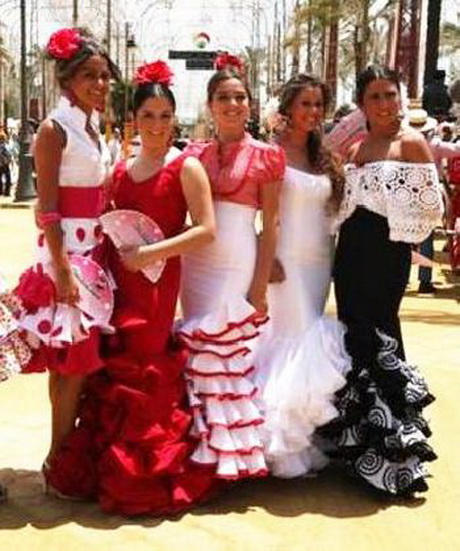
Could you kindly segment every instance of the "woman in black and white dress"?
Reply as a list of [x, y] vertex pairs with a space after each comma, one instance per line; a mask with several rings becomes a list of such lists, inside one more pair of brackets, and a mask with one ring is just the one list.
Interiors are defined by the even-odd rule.
[[398, 75], [386, 68], [371, 66], [360, 75], [357, 93], [359, 105], [366, 115], [369, 131], [368, 135], [349, 149], [344, 198], [339, 214], [340, 234], [336, 254], [334, 280], [339, 319], [347, 325], [346, 345], [353, 362], [346, 387], [338, 392], [336, 404], [341, 416], [328, 426], [326, 432], [334, 438], [339, 456], [347, 461], [355, 473], [376, 488], [392, 495], [410, 495], [427, 489], [425, 462], [437, 457], [426, 441], [431, 432], [420, 412], [434, 399], [418, 371], [406, 363], [398, 312], [409, 277], [411, 261], [411, 245], [422, 242], [437, 225], [442, 209], [441, 196], [436, 169], [429, 148], [421, 134], [400, 129], [401, 96]]

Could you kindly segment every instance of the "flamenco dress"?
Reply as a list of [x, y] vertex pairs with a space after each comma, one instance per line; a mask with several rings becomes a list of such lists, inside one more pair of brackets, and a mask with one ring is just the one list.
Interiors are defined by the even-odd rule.
[[23, 336], [17, 319], [22, 315], [23, 310], [20, 300], [12, 292], [8, 290], [1, 274], [0, 275], [0, 382], [5, 380], [18, 373], [27, 365], [31, 357], [31, 351]]
[[349, 165], [346, 171], [345, 195], [339, 219], [342, 224], [336, 254], [334, 277], [339, 319], [347, 326], [346, 347], [352, 359], [352, 369], [347, 377], [347, 385], [336, 394], [336, 406], [341, 414], [325, 429], [325, 434], [332, 436], [337, 446], [335, 455], [345, 460], [353, 473], [386, 494], [407, 496], [427, 489], [426, 479], [428, 473], [424, 463], [437, 457], [427, 441], [431, 431], [422, 413], [424, 407], [434, 400], [423, 377], [416, 368], [406, 362], [398, 312], [409, 277], [411, 262], [411, 245], [423, 241], [437, 225], [442, 211], [441, 195], [435, 165], [385, 160], [366, 164], [361, 167]]
[[184, 256], [181, 298], [184, 319], [177, 328], [177, 334], [190, 353], [185, 374], [188, 394], [194, 417], [192, 434], [200, 440], [191, 458], [197, 463], [214, 466], [216, 478], [234, 480], [267, 474], [260, 428], [263, 418], [255, 401], [256, 387], [251, 377], [254, 368], [252, 351], [261, 326], [266, 322], [246, 299], [254, 273], [257, 251], [255, 220], [260, 201], [262, 187], [282, 179], [285, 166], [284, 153], [280, 148], [257, 141], [247, 133], [243, 139], [223, 146], [215, 142], [191, 145], [188, 152], [200, 158], [211, 180], [216, 218], [217, 234], [213, 243]]
[[[116, 282], [114, 315], [112, 321], [116, 334], [103, 338], [104, 365], [102, 370], [88, 378], [79, 413], [79, 423], [53, 461], [50, 477], [54, 487], [66, 495], [97, 499], [105, 512], [129, 515], [166, 515], [180, 512], [209, 497], [216, 489], [212, 469], [195, 465], [188, 460], [196, 443], [188, 434], [191, 423], [191, 413], [186, 402], [184, 375], [187, 353], [172, 343], [171, 334], [180, 282], [180, 257], [169, 258], [160, 279], [153, 284], [140, 272], [131, 272], [124, 268], [115, 249], [109, 247], [108, 263]], [[179, 234], [184, 228], [187, 208], [180, 181], [180, 174], [185, 156], [180, 155], [147, 180], [138, 183], [132, 180], [123, 161], [114, 170], [114, 205], [116, 209], [128, 209], [140, 212], [155, 220], [167, 238]]]
[[[84, 375], [99, 369], [101, 365], [98, 348], [100, 330], [111, 330], [107, 324], [98, 323], [97, 317], [74, 306], [56, 302], [51, 255], [43, 231], [39, 230], [35, 263], [20, 276], [19, 283], [14, 292], [21, 302], [24, 311], [19, 319], [19, 324], [32, 351], [31, 359], [22, 372], [39, 372], [48, 369], [67, 375]], [[102, 229], [98, 218], [104, 207], [103, 183], [109, 167], [110, 156], [102, 138], [97, 146], [85, 130], [87, 116], [79, 107], [72, 105], [66, 97], [61, 97], [56, 109], [50, 114], [50, 118], [65, 132], [66, 139], [59, 171], [58, 194], [58, 211], [62, 218], [60, 222], [63, 234], [64, 247], [70, 257], [74, 254], [85, 256], [98, 263], [102, 263]], [[94, 112], [90, 119], [94, 128], [98, 128], [98, 115]]]
[[327, 176], [312, 174], [287, 166], [283, 184], [280, 203], [280, 232], [276, 255], [284, 269], [285, 281], [269, 284], [268, 299], [270, 319], [257, 344], [255, 382], [259, 389], [258, 398], [265, 420], [262, 430], [265, 456], [271, 473], [279, 477], [288, 478], [310, 474], [324, 467], [329, 461], [315, 440], [315, 430], [339, 415], [333, 403], [335, 393], [346, 384], [345, 374], [350, 368], [350, 360], [344, 348], [344, 327], [338, 322], [323, 313], [330, 287], [332, 267], [332, 251], [331, 222], [326, 210], [332, 184]]

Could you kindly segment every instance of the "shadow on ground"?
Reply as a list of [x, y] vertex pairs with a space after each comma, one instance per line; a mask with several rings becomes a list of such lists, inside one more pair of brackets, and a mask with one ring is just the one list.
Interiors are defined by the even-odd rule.
[[[262, 509], [273, 515], [283, 517], [296, 517], [305, 514], [321, 515], [341, 519], [357, 518], [373, 515], [390, 506], [417, 507], [425, 502], [424, 498], [404, 500], [393, 499], [374, 492], [357, 481], [348, 477], [336, 467], [328, 469], [316, 478], [283, 480], [271, 478], [241, 482], [223, 491], [221, 495], [208, 504], [197, 507], [187, 514], [200, 517], [217, 515], [222, 516], [230, 513], [243, 514], [256, 509]], [[172, 518], [155, 518], [143, 516], [132, 518], [103, 514], [96, 503], [63, 501], [43, 494], [40, 472], [34, 471], [3, 469], [0, 473], [0, 481], [9, 488], [9, 500], [0, 506], [0, 529], [19, 529], [29, 525], [39, 529], [51, 529], [64, 524], [73, 523], [89, 528], [105, 530], [127, 525], [137, 525], [145, 527], [156, 527], [165, 520], [180, 520], [183, 514]]]

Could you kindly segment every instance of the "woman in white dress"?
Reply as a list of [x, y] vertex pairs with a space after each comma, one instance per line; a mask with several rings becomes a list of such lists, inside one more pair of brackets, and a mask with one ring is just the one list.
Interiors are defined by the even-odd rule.
[[[285, 167], [284, 154], [280, 147], [259, 142], [244, 131], [250, 112], [250, 93], [239, 71], [223, 66], [211, 79], [208, 86], [208, 104], [217, 128], [217, 138], [211, 142], [194, 144], [187, 150], [200, 159], [210, 179], [214, 202], [217, 232], [213, 243], [184, 256], [181, 295], [184, 319], [178, 334], [191, 353], [186, 372], [188, 395], [194, 411], [193, 433], [200, 441], [192, 458], [196, 463], [215, 465], [216, 478], [236, 480], [249, 476], [258, 476], [267, 474], [259, 428], [263, 420], [254, 402], [255, 388], [249, 374], [254, 369], [251, 351], [259, 326], [266, 321], [266, 291], [276, 245], [279, 186]], [[254, 221], [258, 209], [262, 211], [263, 231], [257, 243]]]
[[307, 75], [300, 74], [288, 81], [282, 89], [279, 110], [286, 120], [286, 126], [279, 136], [279, 142], [286, 154], [287, 166], [280, 201], [280, 215], [281, 227], [273, 276], [274, 282], [269, 286], [268, 299], [270, 321], [258, 344], [255, 379], [265, 420], [263, 427], [265, 456], [273, 475], [287, 478], [304, 475], [325, 466], [327, 459], [313, 441], [314, 430], [338, 415], [332, 403], [334, 393], [345, 384], [344, 374], [350, 363], [343, 346], [343, 329], [337, 321], [323, 315], [330, 285], [333, 242], [330, 232], [331, 219], [341, 202], [344, 178], [339, 162], [321, 143], [321, 128], [328, 97], [327, 89], [323, 83]]

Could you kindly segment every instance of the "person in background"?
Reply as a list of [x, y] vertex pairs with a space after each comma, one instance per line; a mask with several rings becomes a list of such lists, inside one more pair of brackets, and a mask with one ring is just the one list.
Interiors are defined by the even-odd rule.
[[121, 133], [120, 128], [116, 127], [113, 129], [113, 133], [107, 145], [109, 150], [112, 164], [115, 164], [120, 158], [122, 148]]
[[11, 172], [12, 154], [9, 147], [6, 134], [2, 132], [0, 134], [0, 195], [7, 196], [11, 195], [10, 194], [12, 182], [11, 179]]
[[[443, 185], [444, 189], [444, 199], [448, 212], [451, 208], [450, 199], [451, 192], [449, 188], [448, 177], [448, 168], [451, 162], [455, 157], [460, 156], [460, 143], [451, 141], [452, 136], [451, 127], [448, 123], [443, 123], [438, 127], [437, 121], [433, 117], [429, 117], [427, 112], [423, 109], [413, 109], [409, 111], [407, 122], [410, 128], [422, 133], [427, 141], [430, 149], [433, 155], [439, 178]], [[421, 294], [434, 294], [437, 290], [432, 281], [432, 267], [420, 266], [418, 272], [419, 286], [417, 291]], [[420, 253], [431, 260], [434, 258], [434, 236], [432, 232], [421, 244], [419, 248]]]
[[[407, 122], [409, 127], [414, 130], [423, 134], [429, 145], [432, 150], [434, 145], [433, 141], [437, 126], [437, 121], [433, 117], [429, 117], [427, 112], [423, 109], [413, 109], [409, 111]], [[418, 278], [419, 282], [418, 293], [423, 294], [434, 294], [437, 290], [432, 281], [432, 267], [420, 266], [418, 270]], [[434, 259], [434, 234], [432, 233], [419, 245], [419, 253], [430, 260]], [[433, 153], [435, 163], [438, 170], [438, 174], [442, 181], [442, 158]]]

